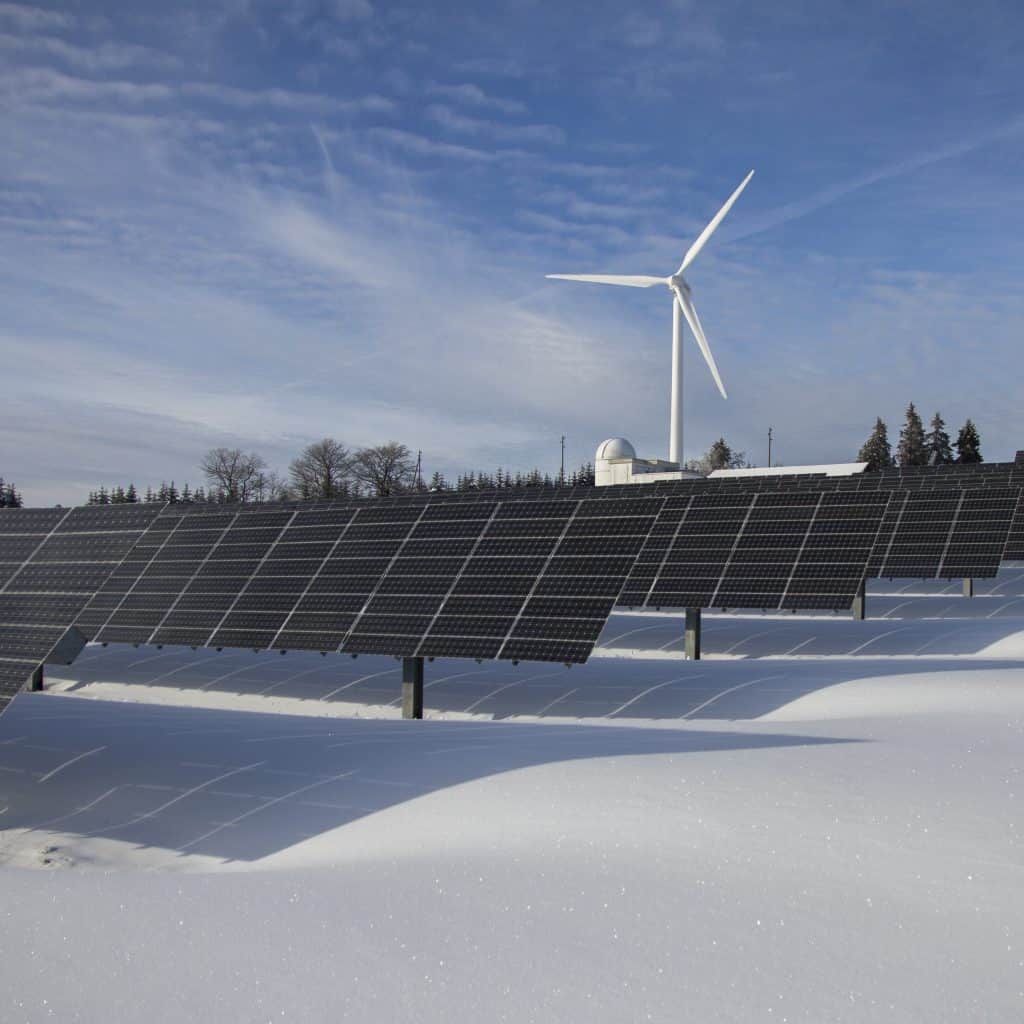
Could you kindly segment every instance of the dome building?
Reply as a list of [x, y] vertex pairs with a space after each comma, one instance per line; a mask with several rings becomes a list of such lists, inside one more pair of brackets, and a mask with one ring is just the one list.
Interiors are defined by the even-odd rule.
[[675, 480], [701, 476], [691, 471], [680, 469], [677, 463], [656, 459], [638, 459], [634, 446], [626, 439], [619, 436], [605, 439], [597, 448], [595, 459], [595, 486], [641, 483], [652, 483], [659, 480]]

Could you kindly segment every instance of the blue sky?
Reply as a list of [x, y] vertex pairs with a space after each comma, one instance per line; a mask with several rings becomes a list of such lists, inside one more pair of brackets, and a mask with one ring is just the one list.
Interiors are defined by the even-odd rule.
[[0, 341], [6, 411], [0, 469], [35, 504], [78, 501], [100, 483], [198, 480], [198, 458], [214, 444], [255, 448], [281, 471], [305, 443], [328, 434], [355, 446], [395, 438], [423, 451], [426, 469], [556, 467], [562, 432], [572, 465], [589, 458], [602, 437], [623, 433], [647, 456], [667, 455], [671, 307], [667, 294], [545, 281], [545, 272], [667, 273], [750, 167], [757, 175], [687, 276], [730, 395], [722, 402], [690, 338], [686, 339], [686, 456], [697, 456], [719, 435], [763, 465], [769, 424], [784, 463], [849, 460], [881, 414], [895, 437], [907, 401], [944, 414], [952, 430], [972, 416], [990, 461], [1024, 448], [1024, 404], [1021, 400], [1024, 238], [1024, 14], [1017, 3], [788, 3], [388, 4], [367, 0], [201, 3], [0, 4]]

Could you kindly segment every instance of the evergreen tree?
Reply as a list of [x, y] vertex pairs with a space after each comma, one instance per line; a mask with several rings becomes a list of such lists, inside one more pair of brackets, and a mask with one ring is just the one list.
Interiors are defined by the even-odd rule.
[[183, 503], [193, 503], [193, 495], [187, 481], [181, 492], [180, 501]]
[[890, 444], [888, 440], [886, 424], [878, 417], [872, 433], [860, 450], [857, 456], [857, 461], [866, 462], [868, 471], [875, 471], [887, 468], [891, 468], [894, 464]]
[[708, 452], [708, 463], [711, 471], [722, 469], [730, 468], [732, 464], [734, 457], [731, 447], [725, 442], [724, 438], [720, 437], [711, 446]]
[[17, 491], [13, 484], [7, 483], [0, 476], [0, 507], [13, 508], [18, 508], [22, 506], [22, 497]]
[[899, 466], [927, 466], [929, 454], [926, 447], [923, 423], [912, 402], [907, 406], [905, 422], [900, 434], [897, 451], [897, 458]]
[[130, 483], [125, 495], [125, 501], [128, 503], [137, 503], [139, 499], [134, 483]]
[[949, 435], [945, 430], [945, 424], [939, 412], [935, 412], [930, 425], [930, 431], [924, 438], [928, 465], [939, 465], [951, 463], [953, 458]]
[[595, 482], [595, 473], [593, 464], [588, 462], [583, 464], [575, 471], [571, 475], [569, 482], [571, 486], [594, 486]]
[[147, 489], [143, 500], [147, 503], [151, 503], [156, 500], [156, 496], [155, 496], [151, 486], [147, 486]]
[[980, 446], [980, 436], [972, 420], [968, 418], [958, 434], [956, 445], [957, 452], [956, 462], [963, 464], [970, 464], [983, 462]]
[[172, 480], [167, 488], [165, 499], [169, 503], [177, 503], [180, 497], [173, 480]]

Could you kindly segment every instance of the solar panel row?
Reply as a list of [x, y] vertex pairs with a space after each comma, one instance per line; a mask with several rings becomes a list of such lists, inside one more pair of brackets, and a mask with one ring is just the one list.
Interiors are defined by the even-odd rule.
[[100, 641], [266, 649], [305, 649], [414, 656], [458, 656], [580, 662], [588, 657], [657, 511], [649, 503], [589, 501], [522, 502], [513, 500], [462, 505], [441, 501], [402, 504], [393, 502], [283, 510], [245, 509], [193, 515], [177, 506], [164, 511], [75, 622], [85, 633]]
[[157, 516], [160, 506], [137, 505], [112, 508], [34, 509], [3, 509], [0, 543], [0, 709], [6, 704], [45, 660], [55, 652], [79, 612]]
[[271, 506], [131, 506], [58, 510], [4, 510], [0, 515], [0, 693], [14, 693], [74, 624], [84, 637], [101, 641], [267, 649], [298, 648], [421, 657], [446, 656], [565, 661], [586, 660], [615, 602], [660, 607], [847, 608], [868, 571], [882, 575], [993, 575], [1001, 557], [1021, 489], [992, 487], [941, 491], [843, 490], [831, 477], [787, 487], [759, 485], [671, 482], [650, 487], [592, 488], [413, 496], [400, 499]]
[[699, 494], [669, 499], [640, 554], [621, 597], [622, 604], [661, 607], [719, 607], [777, 609], [848, 609], [864, 580], [865, 567], [889, 499], [888, 494], [850, 495], [818, 492], [716, 495]]

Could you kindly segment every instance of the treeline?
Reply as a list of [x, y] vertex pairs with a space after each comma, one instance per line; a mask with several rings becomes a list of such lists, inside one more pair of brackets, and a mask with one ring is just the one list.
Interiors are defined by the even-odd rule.
[[956, 441], [952, 443], [944, 421], [939, 412], [934, 414], [927, 432], [912, 401], [907, 407], [895, 454], [889, 441], [886, 423], [879, 416], [871, 434], [858, 453], [857, 461], [868, 463], [868, 470], [876, 470], [898, 466], [930, 466], [956, 463], [967, 464], [982, 462], [980, 435], [972, 420], [968, 418], [958, 433]]
[[453, 491], [507, 489], [557, 484], [594, 485], [594, 466], [588, 462], [564, 478], [534, 469], [526, 473], [507, 471], [500, 466], [494, 473], [473, 470], [450, 481], [438, 471], [425, 483], [420, 457], [405, 445], [394, 441], [381, 445], [351, 450], [334, 438], [325, 438], [309, 445], [290, 463], [287, 477], [269, 468], [265, 459], [255, 451], [221, 447], [208, 450], [198, 465], [206, 484], [192, 489], [187, 481], [179, 491], [174, 482], [162, 482], [158, 488], [149, 487], [141, 497], [134, 483], [109, 490], [102, 486], [88, 495], [89, 505], [144, 501], [179, 503], [255, 503], [298, 500], [328, 500], [347, 497], [384, 496], [421, 491]]

